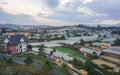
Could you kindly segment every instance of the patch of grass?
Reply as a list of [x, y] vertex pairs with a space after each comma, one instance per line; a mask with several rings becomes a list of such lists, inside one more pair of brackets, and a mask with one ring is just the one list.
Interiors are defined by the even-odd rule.
[[54, 48], [55, 50], [65, 53], [69, 54], [69, 55], [74, 57], [83, 61], [89, 61], [91, 59], [87, 57], [82, 55], [75, 50], [67, 48]]
[[110, 70], [115, 68], [109, 66], [105, 64], [100, 65], [104, 67], [104, 69]]

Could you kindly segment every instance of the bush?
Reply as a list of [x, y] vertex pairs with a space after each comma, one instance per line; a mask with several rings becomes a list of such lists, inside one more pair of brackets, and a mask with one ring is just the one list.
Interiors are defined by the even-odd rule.
[[26, 55], [24, 61], [26, 64], [30, 64], [33, 63], [33, 55], [29, 53], [27, 54]]
[[6, 60], [8, 64], [9, 63], [12, 63], [14, 61], [12, 60], [14, 59], [10, 58]]
[[84, 66], [85, 65], [82, 61], [75, 58], [74, 58], [72, 63], [73, 63], [76, 68], [80, 68]]

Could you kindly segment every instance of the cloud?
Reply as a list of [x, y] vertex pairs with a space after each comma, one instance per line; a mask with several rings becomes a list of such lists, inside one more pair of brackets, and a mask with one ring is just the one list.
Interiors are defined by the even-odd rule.
[[44, 1], [49, 7], [54, 8], [58, 6], [59, 4], [59, 0], [44, 0]]
[[103, 19], [114, 19], [119, 20], [120, 19], [120, 15], [118, 15], [120, 12], [119, 8], [120, 6], [119, 2], [120, 4], [120, 0], [94, 0], [94, 1], [90, 3], [85, 5], [87, 7], [88, 7], [94, 11], [98, 12], [99, 13], [103, 13], [109, 15]]
[[89, 3], [93, 1], [94, 0], [82, 0], [84, 4], [85, 3]]
[[43, 24], [56, 25], [63, 25], [72, 24], [69, 22], [65, 22], [53, 19], [44, 18], [36, 16], [32, 18], [37, 22], [41, 22]]
[[102, 24], [107, 24], [112, 25], [120, 23], [120, 20], [113, 20], [109, 19], [111, 20], [102, 20], [101, 22], [97, 22], [97, 23]]
[[8, 23], [21, 24], [39, 24], [39, 23], [34, 21], [32, 18], [32, 16], [23, 14], [17, 15], [15, 15], [9, 14], [5, 12], [1, 9], [0, 10], [0, 22], [4, 23]]
[[67, 22], [51, 19], [45, 18], [37, 16], [33, 16], [22, 14], [15, 15], [6, 13], [7, 12], [2, 11], [2, 9], [0, 9], [0, 15], [1, 13], [0, 19], [0, 23], [8, 23], [21, 24], [29, 24], [27, 25], [31, 24], [29, 25], [34, 24], [44, 24], [57, 25], [57, 24], [60, 25], [64, 25], [69, 24], [71, 23]]
[[9, 3], [7, 5], [1, 4], [1, 6], [0, 7], [3, 8], [4, 11], [6, 12], [14, 15], [23, 14], [34, 16], [35, 16], [39, 13], [42, 13], [44, 15], [42, 16], [47, 16], [51, 14], [52, 13], [54, 12], [48, 8], [45, 8], [45, 6], [42, 6], [44, 4], [41, 3], [41, 6], [40, 6], [36, 5], [35, 4], [30, 2], [27, 0], [22, 1], [20, 0], [15, 0], [13, 1], [9, 0], [5, 0]]
[[87, 7], [81, 6], [79, 6], [78, 9], [79, 12], [83, 12], [85, 15], [90, 16], [106, 16], [106, 14], [98, 13], [92, 10]]
[[120, 0], [21, 0], [0, 0], [0, 8], [2, 8], [2, 14], [0, 14], [2, 18], [0, 18], [0, 21], [4, 22], [17, 23], [23, 23], [34, 24], [57, 24], [55, 25], [62, 24], [69, 24], [86, 23], [102, 23], [109, 24], [118, 23], [120, 19], [120, 14], [119, 16], [120, 10], [119, 11], [120, 4]]
[[2, 1], [4, 2], [0, 2], [0, 4], [7, 4], [9, 3]]

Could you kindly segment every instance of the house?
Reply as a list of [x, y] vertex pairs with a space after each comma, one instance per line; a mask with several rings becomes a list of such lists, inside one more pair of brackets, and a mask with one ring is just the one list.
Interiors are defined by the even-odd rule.
[[111, 44], [109, 43], [101, 43], [101, 47], [103, 48], [107, 48], [111, 46]]
[[104, 42], [100, 43], [96, 42], [91, 44], [94, 46], [95, 46], [103, 48], [107, 48], [111, 46], [111, 43], [106, 43]]
[[5, 51], [9, 54], [19, 54], [23, 52], [26, 52], [27, 50], [27, 45], [28, 41], [25, 36], [20, 34], [15, 34], [17, 35], [11, 35], [4, 39], [3, 44], [4, 42], [5, 47]]

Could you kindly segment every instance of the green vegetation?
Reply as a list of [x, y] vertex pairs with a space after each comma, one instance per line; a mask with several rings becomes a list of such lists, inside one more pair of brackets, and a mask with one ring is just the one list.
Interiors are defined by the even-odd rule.
[[84, 46], [85, 44], [85, 42], [82, 38], [80, 41], [80, 45]]
[[43, 67], [42, 68], [43, 72], [47, 74], [44, 75], [49, 75], [50, 71], [53, 69], [51, 64], [47, 59], [44, 63]]
[[[1, 58], [0, 59], [0, 75], [45, 75], [42, 71], [42, 70], [37, 69], [34, 67], [29, 65], [25, 65], [19, 64], [13, 62], [11, 63], [7, 63], [7, 61]], [[11, 59], [10, 58], [10, 60], [11, 60]]]
[[0, 53], [2, 53], [4, 48], [4, 46], [2, 44], [2, 39], [0, 39]]
[[65, 53], [69, 54], [69, 55], [74, 57], [78, 59], [83, 61], [87, 61], [91, 59], [89, 58], [84, 56], [79, 53], [75, 50], [74, 50], [67, 48], [54, 48], [55, 50]]
[[105, 64], [100, 65], [104, 67], [104, 69], [110, 70], [114, 69], [114, 68], [107, 65]]
[[68, 75], [72, 75], [69, 71], [67, 66], [64, 62], [60, 68], [60, 72], [61, 71], [66, 74]]
[[30, 49], [28, 50], [32, 50], [33, 46], [31, 45], [26, 46]]
[[102, 75], [96, 71], [93, 63], [91, 62], [86, 62], [84, 66], [84, 68], [87, 72], [88, 70], [88, 75]]
[[120, 30], [115, 30], [117, 31], [112, 31], [111, 34], [119, 34], [120, 36]]
[[118, 38], [114, 41], [113, 46], [120, 46], [120, 39]]
[[25, 57], [24, 62], [27, 64], [29, 64], [33, 63], [33, 54], [27, 53], [29, 54], [25, 54]]
[[11, 58], [7, 59], [6, 58], [7, 63], [12, 63], [13, 61], [13, 59]]
[[85, 63], [82, 62], [82, 61], [75, 58], [74, 58], [72, 62], [71, 62], [74, 66], [75, 68], [79, 69], [83, 67], [84, 67]]
[[[56, 70], [59, 72], [61, 72], [65, 74], [66, 75], [71, 75], [71, 74], [68, 70], [65, 65], [61, 66], [59, 66], [53, 62], [48, 60], [47, 58], [45, 59], [43, 63], [41, 68], [37, 68], [32, 65], [28, 65], [18, 64], [14, 62], [12, 62], [8, 63], [8, 60], [12, 61], [11, 60], [11, 58], [9, 59], [7, 59], [4, 57], [5, 58], [0, 58], [0, 75], [53, 75], [51, 72], [51, 71]], [[42, 61], [41, 59], [40, 61]]]

